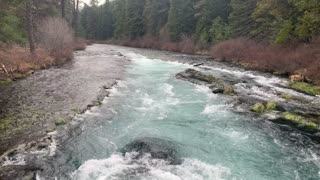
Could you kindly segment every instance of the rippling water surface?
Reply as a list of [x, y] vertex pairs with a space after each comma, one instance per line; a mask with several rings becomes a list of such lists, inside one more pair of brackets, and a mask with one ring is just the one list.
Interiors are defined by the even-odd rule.
[[[81, 117], [86, 121], [100, 122], [85, 129], [83, 133], [68, 144], [65, 151], [69, 165], [78, 170], [69, 173], [70, 179], [118, 179], [193, 180], [215, 180], [222, 179], [239, 180], [243, 179], [250, 180], [269, 180], [316, 179], [320, 178], [319, 169], [320, 165], [318, 158], [311, 149], [287, 140], [286, 133], [280, 133], [271, 123], [259, 121], [254, 118], [232, 112], [228, 97], [213, 94], [206, 88], [175, 79], [175, 74], [189, 67], [178, 63], [167, 62], [148, 58], [132, 51], [125, 51], [125, 55], [132, 60], [127, 71], [127, 78], [123, 81], [119, 82], [118, 86], [111, 90], [111, 96], [105, 101], [101, 107], [92, 110]], [[182, 159], [181, 165], [170, 165], [166, 160], [153, 159], [147, 153], [138, 159], [134, 158], [134, 153], [120, 154], [119, 150], [133, 140], [145, 138], [155, 138], [172, 142], [175, 146], [177, 152]], [[114, 115], [110, 118], [110, 112]]]

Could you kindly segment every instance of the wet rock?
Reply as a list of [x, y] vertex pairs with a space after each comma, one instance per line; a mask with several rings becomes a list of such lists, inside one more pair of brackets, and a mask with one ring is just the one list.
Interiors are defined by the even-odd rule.
[[143, 157], [144, 155], [149, 154], [151, 155], [151, 158], [158, 159], [162, 159], [168, 161], [170, 164], [175, 165], [181, 164], [181, 160], [176, 149], [176, 146], [171, 142], [162, 139], [156, 138], [143, 138], [134, 141], [126, 145], [121, 151], [121, 153], [125, 154], [126, 153], [135, 152], [137, 153], [134, 158], [139, 159]]
[[197, 63], [192, 65], [195, 67], [198, 67], [204, 65], [204, 63]]
[[216, 84], [211, 84], [209, 87], [212, 91], [214, 94], [220, 94], [224, 93], [224, 85], [220, 83], [214, 83]]
[[179, 73], [175, 76], [179, 79], [181, 79], [189, 81], [193, 83], [200, 84], [210, 84], [218, 81], [220, 80], [214, 77], [210, 74], [205, 74], [199, 71], [192, 69], [187, 69], [187, 70], [181, 73]]
[[39, 145], [38, 143], [37, 149], [39, 150], [46, 149], [48, 146], [48, 144], [44, 143], [40, 143]]
[[212, 91], [212, 93], [217, 94], [223, 94], [224, 93], [224, 89], [222, 88], [213, 88]]

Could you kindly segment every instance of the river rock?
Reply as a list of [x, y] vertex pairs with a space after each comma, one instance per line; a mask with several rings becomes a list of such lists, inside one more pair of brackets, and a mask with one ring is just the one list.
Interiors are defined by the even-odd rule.
[[157, 138], [143, 138], [134, 141], [126, 145], [121, 151], [125, 156], [125, 153], [135, 152], [137, 153], [134, 158], [135, 159], [139, 159], [143, 157], [144, 155], [149, 154], [151, 155], [151, 158], [156, 159], [162, 159], [169, 162], [169, 164], [174, 165], [176, 165], [181, 164], [181, 160], [176, 149], [176, 147], [173, 143], [166, 140], [161, 139]]

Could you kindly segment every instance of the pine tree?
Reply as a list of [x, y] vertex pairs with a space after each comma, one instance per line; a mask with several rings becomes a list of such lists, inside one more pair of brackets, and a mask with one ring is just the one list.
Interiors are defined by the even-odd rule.
[[171, 0], [170, 3], [170, 7], [168, 21], [168, 27], [171, 40], [176, 41], [180, 39], [182, 35], [190, 35], [193, 33], [195, 25], [194, 13], [195, 13], [193, 6], [193, 1], [191, 0]]
[[279, 32], [283, 28], [287, 28], [290, 23], [289, 21], [291, 20], [290, 14], [290, 9], [291, 9], [290, 5], [287, 0], [258, 0], [256, 8], [252, 15], [255, 20], [258, 24], [254, 31], [250, 33], [254, 34], [257, 39], [262, 40], [268, 40], [266, 41], [274, 42], [277, 37], [276, 37]]
[[100, 19], [98, 29], [98, 38], [103, 40], [112, 38], [114, 29], [113, 21], [113, 17], [111, 4], [109, 0], [107, 0], [104, 5], [100, 7], [100, 16], [99, 14]]
[[197, 41], [202, 45], [204, 45], [212, 42], [212, 36], [210, 36], [210, 30], [212, 30], [212, 24], [215, 19], [219, 17], [226, 23], [228, 22], [228, 18], [230, 9], [229, 4], [230, 0], [197, 0], [195, 4], [196, 13], [195, 17], [197, 18], [196, 32], [195, 35]]
[[121, 39], [125, 38], [126, 36], [126, 0], [117, 0], [113, 2], [112, 7], [112, 12], [114, 19], [114, 38]]
[[127, 30], [127, 34], [128, 38], [133, 39], [140, 37], [143, 35], [144, 35], [145, 30], [144, 25], [143, 10], [144, 12], [144, 0], [127, 0], [126, 3], [126, 12]]
[[320, 35], [320, 1], [318, 0], [289, 0], [289, 3], [294, 6], [295, 9], [294, 14], [298, 14], [297, 18], [297, 22], [294, 33], [297, 37], [297, 39], [308, 41], [313, 37]]
[[162, 1], [156, 0], [146, 0], [145, 8], [144, 13], [146, 30], [147, 34], [153, 35], [154, 36], [158, 36], [160, 32], [160, 31], [165, 25], [167, 23], [169, 6], [169, 0], [160, 0]]
[[257, 23], [253, 18], [252, 15], [255, 10], [256, 6], [257, 0], [231, 0], [231, 13], [229, 17], [229, 22], [231, 33], [231, 37], [235, 38], [238, 37], [250, 37], [248, 38], [254, 37], [255, 32], [252, 35], [252, 31], [254, 31], [258, 24]]

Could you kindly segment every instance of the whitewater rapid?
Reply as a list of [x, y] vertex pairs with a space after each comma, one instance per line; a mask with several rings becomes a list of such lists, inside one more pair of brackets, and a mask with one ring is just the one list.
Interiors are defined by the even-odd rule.
[[[92, 109], [79, 117], [83, 122], [95, 122], [93, 126], [82, 126], [83, 133], [67, 144], [63, 152], [67, 160], [67, 165], [73, 171], [68, 171], [67, 179], [88, 180], [94, 179], [101, 180], [117, 179], [150, 180], [235, 180], [271, 180], [320, 179], [320, 163], [317, 152], [312, 148], [290, 141], [290, 133], [281, 131], [277, 126], [267, 121], [262, 121], [244, 114], [235, 113], [232, 109], [232, 99], [227, 96], [212, 94], [209, 88], [182, 81], [175, 78], [176, 74], [193, 66], [176, 62], [165, 62], [158, 58], [151, 58], [130, 49], [117, 47], [118, 50], [132, 62], [127, 68], [126, 78], [111, 89], [109, 97], [103, 101], [101, 106]], [[121, 153], [121, 149], [128, 144], [140, 138], [156, 138], [173, 143], [176, 147], [176, 151], [182, 160], [180, 164], [171, 164], [164, 159], [154, 159], [148, 152], [137, 158], [135, 152]], [[232, 71], [215, 66], [211, 71], [242, 76], [249, 76], [256, 81], [273, 86], [273, 82], [282, 83], [283, 79], [275, 78], [266, 80], [261, 76], [255, 74]], [[260, 91], [265, 96], [262, 89], [251, 89], [251, 91]]]

